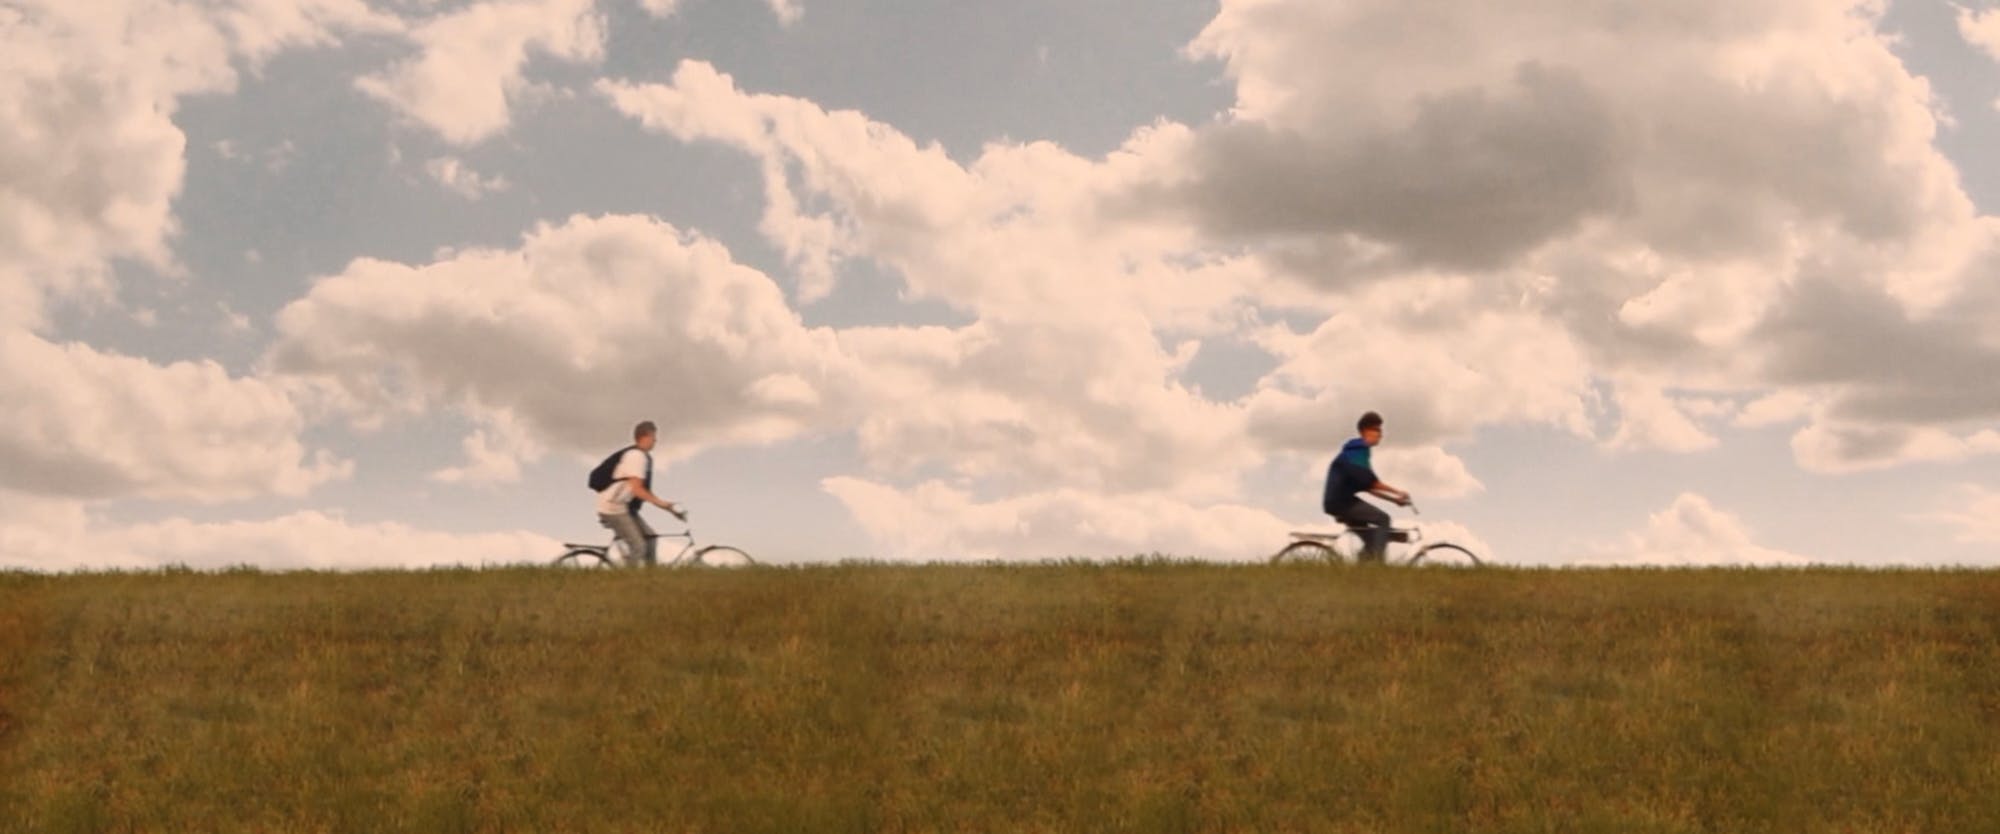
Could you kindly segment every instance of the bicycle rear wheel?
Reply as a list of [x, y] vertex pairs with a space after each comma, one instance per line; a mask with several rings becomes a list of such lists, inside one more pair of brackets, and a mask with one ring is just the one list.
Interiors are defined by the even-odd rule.
[[1270, 564], [1296, 564], [1303, 563], [1336, 564], [1351, 560], [1351, 554], [1343, 554], [1338, 546], [1339, 539], [1332, 543], [1311, 539], [1294, 541], [1271, 557]]
[[588, 568], [592, 569], [612, 567], [613, 563], [606, 549], [590, 547], [570, 548], [553, 562], [556, 567], [573, 569]]
[[693, 554], [692, 564], [699, 566], [724, 568], [753, 566], [757, 563], [745, 552], [735, 547], [716, 545], [701, 548]]
[[1448, 543], [1434, 543], [1421, 548], [1409, 558], [1407, 564], [1411, 566], [1426, 565], [1445, 567], [1478, 567], [1483, 565], [1480, 559], [1469, 550], [1459, 545]]

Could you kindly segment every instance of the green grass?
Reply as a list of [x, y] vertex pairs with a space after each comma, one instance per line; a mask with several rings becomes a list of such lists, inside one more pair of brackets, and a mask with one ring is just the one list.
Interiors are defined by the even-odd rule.
[[1021, 566], [838, 566], [750, 571], [311, 573], [0, 575], [0, 831], [555, 832], [1245, 831], [1256, 832], [2000, 832], [2000, 575], [1979, 572], [1745, 571], [1453, 571], [1152, 563]]

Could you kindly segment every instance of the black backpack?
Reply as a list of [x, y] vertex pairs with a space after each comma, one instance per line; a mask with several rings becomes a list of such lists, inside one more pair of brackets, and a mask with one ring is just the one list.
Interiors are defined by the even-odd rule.
[[[618, 463], [625, 453], [639, 447], [635, 445], [625, 447], [613, 453], [590, 471], [588, 478], [589, 489], [594, 493], [600, 493], [612, 485], [614, 473]], [[651, 490], [651, 465], [650, 454], [647, 454], [647, 470], [644, 480], [647, 489]]]

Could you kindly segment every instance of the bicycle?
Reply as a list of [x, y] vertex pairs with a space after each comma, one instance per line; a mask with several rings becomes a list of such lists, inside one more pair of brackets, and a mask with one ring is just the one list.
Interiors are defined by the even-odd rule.
[[[1306, 532], [1295, 531], [1290, 534], [1293, 540], [1270, 558], [1271, 564], [1314, 562], [1333, 564], [1356, 562], [1364, 543], [1359, 531], [1352, 527], [1336, 533]], [[1461, 545], [1445, 541], [1437, 541], [1421, 545], [1406, 559], [1399, 563], [1385, 558], [1385, 563], [1412, 566], [1427, 564], [1457, 567], [1481, 567], [1484, 563], [1471, 550]], [[1423, 540], [1420, 526], [1413, 524], [1406, 527], [1391, 527], [1390, 543], [1417, 544]], [[1409, 506], [1413, 513], [1421, 515], [1412, 501]]]
[[[687, 540], [677, 555], [664, 563], [664, 567], [714, 567], [718, 568], [754, 566], [759, 564], [742, 549], [725, 545], [712, 545], [697, 547], [690, 526], [677, 533], [656, 533], [647, 537], [651, 541], [666, 538], [677, 538]], [[566, 551], [555, 559], [554, 566], [569, 568], [603, 568], [614, 567], [618, 564], [612, 554], [618, 548], [618, 541], [614, 533], [611, 543], [604, 545], [565, 543]], [[685, 524], [686, 518], [684, 513], [680, 520]], [[653, 550], [657, 555], [657, 543]]]

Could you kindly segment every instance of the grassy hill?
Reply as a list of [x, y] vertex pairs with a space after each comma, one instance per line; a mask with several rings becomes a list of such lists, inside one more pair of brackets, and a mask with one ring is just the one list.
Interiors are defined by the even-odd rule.
[[0, 831], [561, 832], [1243, 831], [1248, 832], [2000, 832], [2000, 574], [1976, 572], [1744, 571], [1475, 571], [1134, 563], [1021, 566], [836, 566], [727, 572], [456, 571], [388, 573], [0, 575]]

